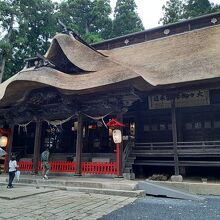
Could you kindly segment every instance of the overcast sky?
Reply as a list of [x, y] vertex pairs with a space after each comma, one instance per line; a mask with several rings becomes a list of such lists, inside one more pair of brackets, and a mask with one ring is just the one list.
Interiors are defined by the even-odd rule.
[[[159, 25], [158, 22], [163, 15], [162, 11], [162, 7], [166, 2], [168, 0], [135, 0], [136, 3], [138, 8], [138, 13], [141, 18], [145, 28], [146, 29], [158, 26]], [[117, 0], [111, 0], [112, 9], [113, 8], [114, 8], [116, 1]], [[217, 3], [215, 4], [220, 4], [220, 0], [210, 0], [210, 2]]]

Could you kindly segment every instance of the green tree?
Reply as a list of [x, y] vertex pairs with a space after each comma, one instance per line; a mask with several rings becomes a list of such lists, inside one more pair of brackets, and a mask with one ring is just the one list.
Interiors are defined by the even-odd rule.
[[6, 62], [9, 57], [9, 53], [10, 55], [12, 52], [12, 45], [11, 45], [13, 38], [14, 26], [15, 18], [18, 13], [17, 7], [16, 6], [15, 1], [13, 1], [7, 0], [9, 1], [0, 1], [0, 29], [2, 33], [1, 32], [0, 39], [0, 82], [2, 82], [3, 75], [5, 71], [6, 66]]
[[184, 1], [178, 0], [170, 0], [166, 2], [166, 3], [162, 8], [162, 9], [164, 13], [164, 17], [159, 20], [164, 24], [173, 23], [178, 21], [182, 19], [187, 19], [207, 14], [216, 12], [220, 10], [220, 6], [212, 3], [211, 4], [209, 0], [182, 0]]
[[166, 5], [163, 5], [162, 9], [164, 14], [164, 17], [160, 19], [160, 23], [161, 22], [164, 24], [174, 23], [177, 22], [183, 17], [184, 5], [182, 0], [171, 0], [166, 2]]
[[140, 18], [137, 13], [137, 8], [136, 4], [134, 0], [117, 0], [116, 5], [114, 12], [113, 28], [113, 32], [112, 34], [115, 38], [115, 36], [119, 36], [127, 34], [144, 30], [144, 27]]
[[45, 52], [49, 45], [49, 41], [55, 33], [56, 29], [56, 21], [54, 12], [55, 6], [50, 0], [34, 0], [30, 1], [22, 0], [0, 0], [0, 20], [2, 21], [0, 24], [0, 30], [2, 30], [3, 34], [1, 41], [1, 55], [2, 53], [0, 64], [1, 62], [1, 77], [4, 72], [4, 79], [5, 79], [16, 73], [21, 70], [24, 65], [24, 59], [30, 57], [35, 56], [36, 52], [45, 53]]
[[218, 4], [212, 4], [212, 13], [219, 12], [220, 10], [220, 5]]
[[212, 6], [209, 0], [187, 0], [185, 5], [184, 6], [184, 17], [187, 18], [192, 18], [198, 16], [199, 16], [213, 12], [212, 11]]
[[112, 22], [110, 18], [111, 11], [110, 0], [66, 0], [60, 3], [58, 14], [58, 17], [70, 28], [77, 32], [79, 35], [90, 43], [99, 41], [103, 39], [109, 38], [111, 31]]

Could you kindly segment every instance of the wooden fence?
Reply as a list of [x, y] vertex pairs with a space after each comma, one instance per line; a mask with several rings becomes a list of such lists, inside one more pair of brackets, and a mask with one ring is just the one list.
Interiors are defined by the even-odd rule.
[[[116, 174], [117, 172], [116, 162], [82, 162], [81, 165], [81, 172], [85, 174]], [[57, 161], [51, 161], [50, 164], [50, 172], [71, 172], [75, 173], [76, 171], [76, 164], [75, 162]], [[33, 162], [29, 161], [21, 161], [19, 162], [18, 163], [20, 172], [21, 171], [32, 171], [33, 169]], [[41, 162], [39, 162], [38, 167], [38, 171], [42, 171], [42, 166]]]
[[82, 173], [95, 174], [116, 174], [117, 169], [116, 166], [116, 162], [83, 162], [82, 164], [81, 162]]

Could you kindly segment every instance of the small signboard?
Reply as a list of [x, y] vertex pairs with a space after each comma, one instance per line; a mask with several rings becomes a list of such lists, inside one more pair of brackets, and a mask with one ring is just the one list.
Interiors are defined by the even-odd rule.
[[[187, 91], [179, 94], [175, 99], [176, 107], [182, 107], [199, 106], [210, 105], [209, 90], [197, 90], [195, 91]], [[149, 109], [158, 109], [171, 108], [171, 101], [169, 96], [167, 95], [156, 95], [152, 96], [149, 96], [148, 99], [149, 105]]]

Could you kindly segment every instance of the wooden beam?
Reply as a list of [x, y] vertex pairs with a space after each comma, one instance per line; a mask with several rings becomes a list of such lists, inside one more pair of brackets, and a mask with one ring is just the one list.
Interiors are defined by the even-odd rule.
[[83, 115], [80, 113], [79, 112], [78, 119], [77, 135], [76, 146], [76, 171], [75, 176], [81, 176], [81, 162], [82, 154], [83, 138]]
[[34, 148], [33, 165], [33, 172], [34, 174], [38, 174], [38, 165], [40, 152], [41, 142], [42, 121], [37, 121], [36, 124], [35, 135]]
[[177, 143], [177, 134], [176, 117], [176, 112], [175, 101], [175, 97], [176, 96], [172, 97], [171, 104], [171, 109], [172, 125], [172, 131], [173, 143], [174, 159], [174, 163], [175, 175], [179, 175], [179, 165], [178, 160]]

